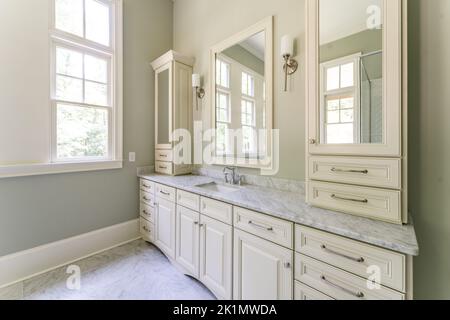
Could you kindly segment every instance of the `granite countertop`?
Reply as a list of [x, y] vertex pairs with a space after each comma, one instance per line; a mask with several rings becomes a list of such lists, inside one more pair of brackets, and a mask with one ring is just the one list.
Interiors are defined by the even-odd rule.
[[293, 222], [302, 225], [314, 228], [359, 241], [408, 255], [416, 256], [420, 253], [415, 232], [413, 225], [397, 225], [322, 209], [313, 207], [305, 203], [305, 196], [300, 193], [289, 192], [249, 185], [239, 187], [239, 191], [228, 193], [222, 193], [206, 190], [196, 186], [214, 182], [223, 183], [223, 181], [204, 176], [191, 175], [174, 177], [155, 174], [144, 174], [139, 177], [182, 190], [225, 202], [230, 204], [259, 212]]

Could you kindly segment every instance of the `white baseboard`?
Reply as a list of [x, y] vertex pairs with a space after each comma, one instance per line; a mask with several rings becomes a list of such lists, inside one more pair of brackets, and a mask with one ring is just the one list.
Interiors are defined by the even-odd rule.
[[0, 288], [3, 288], [52, 270], [121, 245], [141, 238], [139, 228], [139, 220], [137, 219], [120, 224], [56, 242], [2, 257], [0, 257]]

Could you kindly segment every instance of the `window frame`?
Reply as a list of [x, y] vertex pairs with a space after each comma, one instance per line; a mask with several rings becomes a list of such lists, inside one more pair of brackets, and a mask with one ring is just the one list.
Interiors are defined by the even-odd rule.
[[[117, 168], [122, 168], [123, 164], [123, 81], [123, 4], [122, 0], [94, 0], [110, 6], [110, 47], [70, 33], [57, 29], [55, 15], [56, 0], [51, 0], [50, 37], [50, 96], [51, 118], [51, 151], [50, 160], [51, 164], [78, 163], [80, 164], [105, 162], [115, 163]], [[78, 158], [58, 159], [57, 154], [57, 104], [64, 104], [97, 109], [104, 109], [108, 110], [108, 153], [106, 157], [86, 157]], [[62, 100], [56, 97], [56, 47], [61, 47], [103, 59], [108, 60], [108, 106]], [[85, 16], [83, 16], [84, 24], [84, 36], [86, 33]], [[83, 99], [84, 97], [84, 85], [86, 78], [83, 81]], [[109, 164], [105, 168], [110, 169]]]
[[[327, 101], [331, 100], [334, 98], [339, 100], [344, 96], [354, 96], [353, 132], [354, 142], [351, 144], [359, 144], [361, 139], [360, 110], [360, 65], [359, 61], [362, 54], [363, 53], [359, 52], [358, 53], [325, 62], [320, 64], [320, 77], [322, 80], [320, 83], [320, 137], [327, 138], [327, 128], [328, 124], [327, 119]], [[342, 66], [350, 63], [354, 63], [354, 85], [348, 87], [335, 89], [330, 91], [326, 90], [327, 83], [328, 79], [326, 70], [336, 67], [342, 68]], [[339, 82], [341, 81], [341, 77], [339, 77]]]

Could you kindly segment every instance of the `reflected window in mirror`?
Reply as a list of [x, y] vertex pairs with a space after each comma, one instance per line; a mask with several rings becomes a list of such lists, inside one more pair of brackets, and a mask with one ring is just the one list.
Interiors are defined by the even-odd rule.
[[[383, 143], [383, 57], [383, 0], [339, 0], [319, 0], [319, 19], [320, 47], [319, 52], [320, 66], [320, 144], [379, 144]], [[335, 14], [336, 12], [345, 12], [345, 16]]]

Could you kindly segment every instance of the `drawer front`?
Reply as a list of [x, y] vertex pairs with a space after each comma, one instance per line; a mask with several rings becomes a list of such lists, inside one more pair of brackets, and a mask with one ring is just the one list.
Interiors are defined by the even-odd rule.
[[141, 203], [140, 208], [140, 216], [146, 220], [152, 223], [154, 223], [154, 215], [155, 211], [154, 206], [149, 205], [144, 203]]
[[386, 250], [382, 249], [313, 229], [296, 225], [295, 242], [295, 250], [302, 254], [316, 259], [365, 278], [372, 276], [375, 268], [380, 271], [380, 283], [385, 286], [395, 289], [402, 292], [406, 292], [406, 256]]
[[155, 196], [161, 199], [163, 199], [175, 203], [176, 199], [176, 189], [174, 188], [158, 184], [156, 184], [155, 191]]
[[259, 213], [237, 207], [234, 207], [234, 227], [238, 228], [242, 230], [263, 238], [288, 248], [293, 249], [293, 223], [288, 222], [280, 219], [275, 218]]
[[309, 178], [313, 180], [318, 180], [351, 184], [373, 187], [377, 187], [401, 190], [401, 159], [374, 159], [337, 157], [310, 157], [309, 162]]
[[156, 161], [155, 166], [155, 172], [162, 174], [171, 175], [173, 174], [173, 164], [170, 162], [162, 162]]
[[402, 224], [401, 205], [401, 192], [389, 190], [336, 184], [311, 181], [308, 184], [309, 202], [311, 205], [323, 208], [365, 217], [397, 224]]
[[194, 194], [179, 190], [177, 190], [177, 204], [189, 209], [199, 212], [200, 210], [200, 196]]
[[145, 204], [147, 205], [154, 206], [155, 201], [155, 197], [152, 193], [146, 192], [142, 190], [140, 190], [140, 202]]
[[155, 160], [159, 162], [172, 162], [173, 160], [173, 154], [171, 150], [156, 150], [155, 153]]
[[154, 194], [155, 189], [155, 185], [154, 182], [148, 181], [150, 180], [140, 179], [140, 190], [142, 190], [146, 192]]
[[295, 259], [295, 279], [337, 300], [405, 300], [405, 294], [380, 286], [377, 288], [369, 288], [368, 280], [362, 278], [303, 255], [297, 253]]
[[153, 224], [146, 220], [147, 219], [140, 218], [140, 232], [142, 236], [145, 241], [153, 242], [154, 240], [154, 228]]
[[233, 210], [231, 205], [218, 201], [207, 198], [201, 197], [201, 213], [211, 218], [221, 221], [230, 225], [232, 225], [233, 219]]
[[297, 281], [295, 281], [294, 295], [294, 299], [297, 300], [308, 300], [310, 301], [335, 300], [330, 297], [316, 290], [301, 283]]

